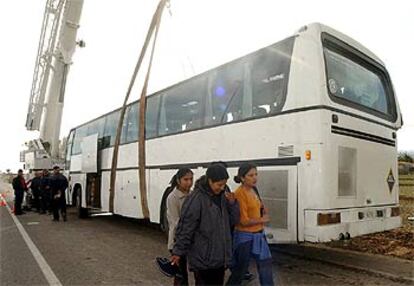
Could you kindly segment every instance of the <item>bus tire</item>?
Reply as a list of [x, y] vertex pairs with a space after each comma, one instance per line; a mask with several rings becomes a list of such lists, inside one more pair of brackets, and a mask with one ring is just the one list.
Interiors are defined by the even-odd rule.
[[82, 207], [82, 192], [80, 187], [79, 187], [75, 189], [76, 202], [76, 206], [78, 215], [78, 217], [83, 219], [88, 217], [88, 209]]
[[77, 197], [76, 193], [77, 191], [78, 190], [74, 189], [73, 190], [71, 193], [71, 207], [77, 207]]

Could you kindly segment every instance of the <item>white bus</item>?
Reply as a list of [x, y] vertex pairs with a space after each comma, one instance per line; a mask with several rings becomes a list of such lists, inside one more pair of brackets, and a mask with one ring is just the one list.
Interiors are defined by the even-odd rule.
[[[322, 242], [400, 227], [398, 187], [396, 131], [402, 126], [402, 118], [388, 73], [382, 61], [358, 42], [331, 28], [317, 23], [303, 27], [293, 36], [148, 96], [145, 128], [147, 199], [150, 222], [163, 224], [165, 213], [163, 193], [176, 169], [185, 166], [193, 169], [196, 178], [204, 173], [210, 162], [219, 160], [227, 163], [230, 176], [235, 175], [241, 162], [254, 162], [258, 167], [260, 193], [270, 211], [271, 220], [266, 230], [270, 242]], [[67, 146], [66, 166], [70, 178], [69, 203], [77, 201], [80, 215], [87, 215], [88, 210], [109, 211], [110, 174], [114, 141], [120, 108], [70, 130]], [[112, 213], [126, 217], [143, 218], [139, 187], [138, 164], [138, 130], [137, 113], [139, 102], [132, 102], [127, 108], [120, 146]], [[229, 180], [232, 190], [237, 186]]]

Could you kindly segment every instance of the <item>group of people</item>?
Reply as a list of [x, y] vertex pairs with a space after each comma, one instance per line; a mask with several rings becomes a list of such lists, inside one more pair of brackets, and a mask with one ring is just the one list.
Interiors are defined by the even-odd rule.
[[167, 216], [169, 227], [168, 248], [171, 254], [169, 263], [178, 269], [174, 278], [174, 285], [188, 285], [188, 269], [193, 272], [196, 285], [223, 285], [224, 283], [226, 269], [230, 269], [231, 273], [225, 285], [240, 285], [244, 279], [253, 277], [248, 270], [250, 260], [255, 258], [260, 285], [274, 285], [272, 270], [272, 258], [264, 232], [264, 226], [269, 220], [268, 211], [260, 197], [259, 192], [256, 186], [258, 178], [257, 168], [254, 164], [244, 163], [239, 167], [237, 176], [233, 179], [240, 185], [233, 193], [227, 185], [229, 175], [224, 162], [215, 162], [210, 165], [205, 174], [196, 181], [192, 191], [193, 181], [193, 173], [191, 169], [184, 168], [179, 170], [171, 180], [170, 193], [167, 198]]
[[[196, 285], [224, 285], [225, 269], [230, 269], [231, 273], [225, 285], [240, 285], [244, 279], [252, 277], [248, 270], [251, 258], [255, 259], [260, 285], [274, 285], [272, 270], [272, 258], [264, 232], [264, 226], [269, 220], [268, 210], [264, 205], [256, 186], [258, 178], [257, 167], [253, 164], [245, 163], [240, 166], [234, 180], [240, 185], [233, 193], [227, 185], [229, 175], [224, 162], [215, 162], [208, 167], [206, 173], [196, 181], [192, 190], [194, 177], [191, 169], [185, 168], [179, 169], [171, 180], [167, 200], [167, 216], [169, 228], [168, 247], [171, 254], [168, 264], [178, 269], [174, 278], [174, 285], [188, 285], [188, 269], [193, 272]], [[68, 186], [68, 182], [65, 176], [60, 173], [60, 167], [54, 166], [52, 177], [47, 170], [36, 173], [34, 178], [28, 182], [25, 181], [22, 170], [18, 170], [18, 176], [13, 179], [13, 186], [15, 193], [15, 215], [23, 215], [22, 204], [24, 194], [30, 187], [34, 200], [34, 205], [39, 213], [53, 212], [53, 221], [59, 221], [59, 210], [65, 222], [67, 220], [65, 192]]]
[[46, 169], [41, 172], [35, 172], [33, 178], [26, 182], [24, 177], [23, 170], [18, 170], [18, 175], [13, 180], [12, 184], [15, 196], [14, 205], [14, 211], [15, 215], [20, 215], [24, 214], [22, 207], [23, 200], [25, 195], [30, 189], [32, 197], [32, 207], [36, 209], [41, 214], [53, 214], [53, 221], [59, 221], [60, 217], [59, 212], [64, 220], [62, 221], [67, 221], [66, 206], [66, 199], [65, 192], [68, 186], [68, 180], [64, 175], [60, 173], [60, 167], [56, 165], [53, 169], [53, 173], [51, 176], [48, 170]]

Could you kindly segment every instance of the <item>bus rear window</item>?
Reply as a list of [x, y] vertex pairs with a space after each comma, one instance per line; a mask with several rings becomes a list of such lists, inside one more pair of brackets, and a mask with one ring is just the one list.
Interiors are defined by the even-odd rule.
[[358, 54], [354, 54], [343, 47], [337, 47], [333, 44], [325, 41], [324, 53], [326, 66], [328, 90], [333, 100], [346, 105], [360, 109], [386, 119], [395, 120], [395, 107], [394, 98], [385, 71], [359, 57]]

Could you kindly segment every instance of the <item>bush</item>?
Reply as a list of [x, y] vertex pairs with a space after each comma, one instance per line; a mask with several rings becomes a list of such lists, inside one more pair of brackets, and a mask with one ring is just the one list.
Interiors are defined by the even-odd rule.
[[413, 163], [414, 161], [414, 160], [411, 155], [407, 152], [399, 152], [398, 157], [398, 161], [403, 162]]

